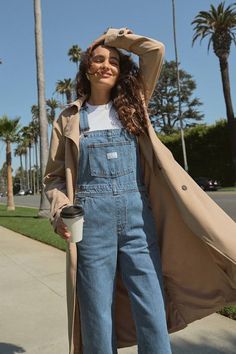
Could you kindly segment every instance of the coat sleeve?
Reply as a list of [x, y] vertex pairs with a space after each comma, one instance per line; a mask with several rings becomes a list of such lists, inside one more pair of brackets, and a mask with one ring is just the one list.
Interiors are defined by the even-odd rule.
[[54, 121], [52, 131], [50, 147], [49, 151], [49, 155], [44, 178], [43, 181], [44, 186], [46, 195], [50, 203], [51, 219], [51, 223], [56, 231], [56, 224], [57, 220], [60, 215], [61, 209], [66, 205], [70, 204], [70, 200], [67, 196], [66, 187], [65, 164], [65, 138], [63, 134], [62, 120], [61, 115], [56, 123]]
[[160, 74], [163, 62], [164, 55], [165, 49], [164, 45], [160, 42], [150, 38], [134, 34], [129, 34], [127, 28], [115, 29], [111, 28], [106, 32], [105, 41], [105, 45], [122, 49], [129, 51], [139, 56], [139, 63], [140, 73], [144, 86], [144, 94], [147, 105], [151, 97]]

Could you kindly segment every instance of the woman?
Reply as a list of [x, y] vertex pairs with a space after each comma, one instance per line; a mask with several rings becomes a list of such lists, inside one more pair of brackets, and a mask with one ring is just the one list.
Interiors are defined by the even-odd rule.
[[[169, 332], [184, 328], [189, 323], [213, 312], [226, 304], [236, 302], [236, 225], [196, 184], [176, 162], [169, 151], [157, 138], [147, 114], [146, 106], [152, 94], [161, 69], [164, 49], [161, 43], [151, 39], [133, 34], [130, 30], [125, 28], [118, 30], [112, 29], [95, 41], [82, 60], [77, 78], [78, 100], [63, 111], [53, 129], [49, 160], [44, 181], [47, 195], [51, 203], [52, 220], [56, 232], [67, 240], [70, 236], [59, 215], [63, 207], [74, 202], [78, 188], [77, 200], [85, 209], [83, 240], [76, 245], [68, 242], [67, 262], [68, 308], [70, 353], [111, 354], [116, 352], [116, 348], [138, 344], [139, 353], [152, 354], [171, 353], [165, 322], [164, 300], [166, 304], [166, 312]], [[139, 56], [139, 69], [135, 66], [129, 58], [116, 48], [128, 50]], [[159, 250], [161, 254], [162, 270], [160, 263]], [[162, 272], [164, 280], [162, 285]]]

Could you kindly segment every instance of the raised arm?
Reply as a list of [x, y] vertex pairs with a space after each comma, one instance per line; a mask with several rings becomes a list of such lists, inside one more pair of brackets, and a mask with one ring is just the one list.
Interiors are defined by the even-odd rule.
[[140, 74], [142, 78], [144, 86], [144, 93], [146, 104], [148, 104], [154, 90], [161, 71], [164, 55], [164, 45], [160, 42], [150, 38], [134, 34], [130, 30], [126, 28], [117, 29], [109, 28], [104, 37], [104, 44], [110, 46], [127, 50], [139, 56], [139, 62]]

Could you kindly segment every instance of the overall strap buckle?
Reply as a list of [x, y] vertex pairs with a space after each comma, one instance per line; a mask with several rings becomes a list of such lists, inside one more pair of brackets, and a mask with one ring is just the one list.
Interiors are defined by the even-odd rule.
[[88, 114], [86, 108], [87, 107], [82, 107], [80, 110], [80, 131], [83, 132], [87, 131], [91, 128], [89, 128], [88, 118]]

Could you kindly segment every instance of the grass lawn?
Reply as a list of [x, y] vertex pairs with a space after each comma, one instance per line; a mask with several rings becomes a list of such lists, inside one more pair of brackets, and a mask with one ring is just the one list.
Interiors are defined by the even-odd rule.
[[[34, 239], [50, 245], [62, 250], [66, 249], [66, 245], [65, 241], [55, 234], [48, 220], [48, 219], [37, 218], [38, 209], [27, 208], [23, 207], [16, 207], [16, 211], [7, 211], [5, 205], [0, 205], [0, 225], [24, 235]], [[236, 320], [236, 306], [229, 306], [231, 307], [226, 307], [219, 312], [219, 313], [235, 320]]]
[[234, 186], [230, 187], [227, 187], [219, 188], [218, 191], [236, 191], [236, 187], [232, 187]]
[[236, 320], [236, 306], [228, 306], [224, 308], [220, 311], [219, 312], [220, 314], [230, 318], [234, 320]]
[[50, 245], [62, 250], [66, 249], [66, 245], [65, 241], [55, 234], [50, 223], [48, 219], [39, 218], [37, 217], [38, 209], [20, 207], [16, 207], [16, 211], [7, 211], [5, 205], [0, 205], [0, 225], [24, 235], [34, 239]]

